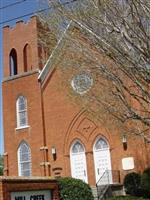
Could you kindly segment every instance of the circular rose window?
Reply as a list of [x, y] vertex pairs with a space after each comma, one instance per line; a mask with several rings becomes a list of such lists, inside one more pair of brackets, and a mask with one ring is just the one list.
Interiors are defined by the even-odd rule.
[[89, 74], [83, 73], [81, 74], [75, 75], [72, 80], [71, 83], [71, 85], [74, 91], [80, 94], [84, 94], [85, 93], [90, 89], [93, 84], [93, 80], [90, 76]]

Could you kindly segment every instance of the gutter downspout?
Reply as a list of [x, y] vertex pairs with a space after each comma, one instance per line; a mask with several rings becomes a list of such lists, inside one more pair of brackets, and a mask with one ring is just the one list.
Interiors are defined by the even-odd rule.
[[48, 149], [47, 145], [46, 132], [45, 123], [45, 119], [44, 104], [43, 91], [41, 81], [42, 80], [38, 79], [40, 85], [41, 99], [41, 104], [42, 116], [43, 132], [43, 147], [40, 148], [41, 152], [42, 150], [43, 158], [43, 163], [42, 161], [41, 166], [43, 166], [44, 170], [43, 169], [44, 173], [44, 176], [49, 176], [51, 175], [50, 170], [50, 164], [48, 160]]

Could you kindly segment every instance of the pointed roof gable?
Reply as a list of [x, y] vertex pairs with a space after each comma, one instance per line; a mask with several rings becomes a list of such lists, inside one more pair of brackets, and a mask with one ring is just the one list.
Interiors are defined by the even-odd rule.
[[50, 56], [41, 72], [40, 73], [38, 79], [41, 83], [45, 83], [44, 82], [48, 75], [49, 74], [53, 71], [54, 67], [54, 63], [55, 65], [57, 58], [59, 57], [60, 51], [61, 53], [64, 45], [64, 41], [65, 42], [67, 38], [68, 39], [67, 37], [71, 31], [72, 32], [75, 29], [73, 28], [77, 28], [81, 30], [86, 32], [87, 34], [87, 36], [93, 37], [97, 40], [102, 43], [106, 46], [108, 46], [105, 41], [104, 41], [97, 35], [86, 26], [80, 23], [75, 21], [71, 21], [68, 25], [62, 36], [58, 42], [57, 45]]

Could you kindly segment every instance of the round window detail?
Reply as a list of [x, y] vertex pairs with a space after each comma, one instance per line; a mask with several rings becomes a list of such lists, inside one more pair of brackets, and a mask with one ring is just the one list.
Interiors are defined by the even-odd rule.
[[93, 84], [93, 80], [89, 74], [83, 73], [81, 74], [75, 75], [72, 80], [71, 83], [71, 85], [74, 91], [80, 94], [84, 94], [85, 93], [90, 89]]

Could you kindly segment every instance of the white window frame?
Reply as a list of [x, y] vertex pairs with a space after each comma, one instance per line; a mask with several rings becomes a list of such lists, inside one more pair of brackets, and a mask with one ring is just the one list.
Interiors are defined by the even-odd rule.
[[[29, 127], [28, 124], [27, 109], [27, 101], [25, 97], [21, 95], [21, 96], [18, 97], [16, 102], [16, 106], [17, 120], [17, 129]], [[25, 103], [24, 107], [26, 107], [22, 110], [19, 109], [19, 102], [22, 97], [24, 100], [24, 105]], [[25, 124], [22, 125], [21, 122], [21, 117], [19, 116], [23, 113], [25, 113], [25, 122], [26, 120]]]
[[[17, 153], [18, 159], [18, 175], [20, 176], [24, 176], [24, 172], [26, 172], [22, 170], [22, 165], [25, 164], [29, 164], [29, 170], [28, 168], [29, 172], [29, 176], [33, 175], [32, 174], [32, 169], [31, 154], [31, 150], [29, 146], [26, 142], [22, 142], [19, 146]], [[29, 159], [25, 161], [21, 161], [21, 155], [22, 151], [21, 153], [21, 147], [24, 145], [27, 147], [29, 155], [28, 153], [28, 155]]]

